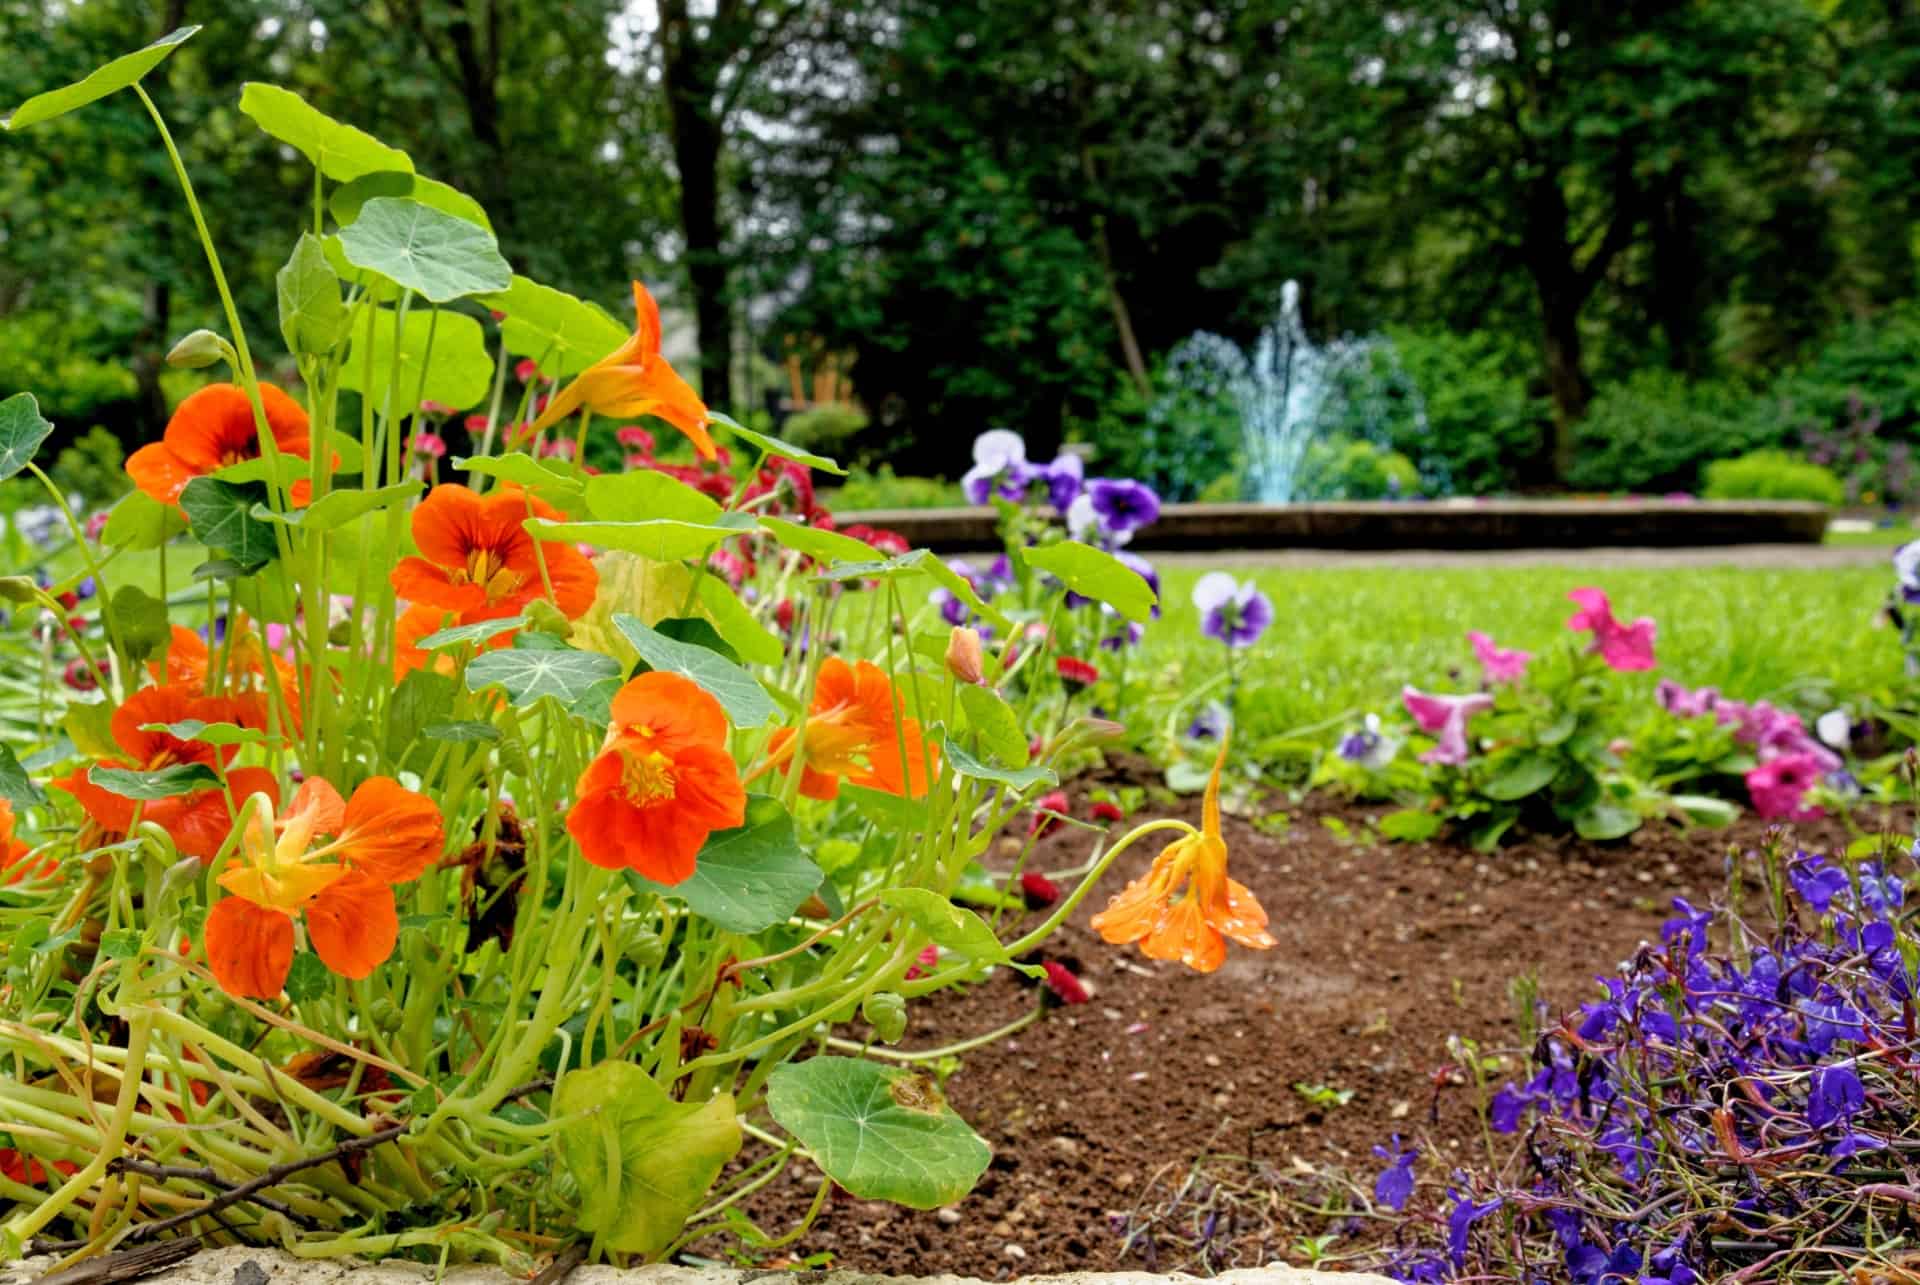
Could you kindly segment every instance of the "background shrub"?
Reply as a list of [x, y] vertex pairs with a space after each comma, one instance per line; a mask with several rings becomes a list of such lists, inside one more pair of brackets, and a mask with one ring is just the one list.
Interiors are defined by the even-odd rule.
[[873, 509], [900, 508], [933, 508], [965, 505], [966, 501], [959, 484], [945, 479], [895, 475], [890, 466], [883, 464], [875, 472], [856, 465], [837, 489], [825, 495], [825, 505], [836, 513]]
[[1733, 458], [1756, 448], [1779, 445], [1785, 427], [1757, 413], [1760, 403], [1738, 386], [1715, 383], [1688, 383], [1683, 377], [1668, 371], [1642, 371], [1624, 383], [1601, 390], [1576, 432], [1576, 456], [1568, 472], [1568, 483], [1581, 490], [1645, 492], [1691, 491], [1696, 488], [1702, 467], [1711, 461]]
[[1767, 447], [1733, 459], [1710, 462], [1705, 469], [1704, 497], [1711, 499], [1753, 499], [1808, 500], [1835, 506], [1841, 505], [1847, 498], [1843, 483], [1831, 470], [1801, 458], [1786, 450]]

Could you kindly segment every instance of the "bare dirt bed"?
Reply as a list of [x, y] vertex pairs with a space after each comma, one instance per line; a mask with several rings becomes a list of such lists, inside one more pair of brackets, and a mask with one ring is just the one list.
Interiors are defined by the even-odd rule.
[[[975, 1192], [955, 1209], [919, 1213], [836, 1194], [821, 1219], [792, 1250], [795, 1257], [829, 1252], [836, 1266], [883, 1272], [951, 1272], [984, 1277], [1150, 1265], [1122, 1258], [1112, 1216], [1159, 1200], [1206, 1151], [1372, 1174], [1371, 1146], [1397, 1131], [1468, 1160], [1481, 1137], [1465, 1090], [1441, 1084], [1450, 1034], [1505, 1048], [1518, 1038], [1510, 982], [1530, 970], [1556, 1013], [1593, 996], [1595, 978], [1657, 933], [1675, 895], [1701, 902], [1718, 895], [1729, 849], [1758, 847], [1768, 828], [1751, 817], [1719, 832], [1652, 824], [1618, 844], [1525, 836], [1490, 855], [1452, 844], [1370, 846], [1342, 840], [1329, 818], [1357, 833], [1384, 809], [1315, 798], [1293, 809], [1289, 830], [1275, 837], [1231, 816], [1225, 826], [1234, 870], [1269, 910], [1278, 947], [1264, 953], [1232, 948], [1225, 966], [1209, 977], [1106, 945], [1084, 926], [1090, 913], [1146, 866], [1158, 845], [1125, 854], [1047, 951], [1078, 971], [1093, 992], [1090, 1004], [1058, 1009], [1012, 1039], [968, 1054], [946, 1086], [951, 1101], [994, 1146], [995, 1160]], [[1012, 1021], [1036, 1001], [1031, 985], [1005, 971], [982, 985], [914, 1006], [906, 1048], [939, 1047]], [[765, 1229], [791, 1226], [809, 1204], [814, 1176], [797, 1168], [791, 1180], [762, 1193], [751, 1212]], [[1035, 867], [1063, 869], [1084, 862], [1092, 838], [1070, 830], [1042, 840]], [[1844, 830], [1832, 821], [1800, 828], [1802, 847], [1844, 841]], [[1316, 1107], [1295, 1084], [1352, 1091], [1346, 1106]], [[1277, 1227], [1244, 1252], [1284, 1257], [1291, 1238]], [[1087, 789], [1125, 776], [1083, 778], [1070, 793], [1081, 816]], [[1197, 800], [1175, 813], [1197, 821]]]

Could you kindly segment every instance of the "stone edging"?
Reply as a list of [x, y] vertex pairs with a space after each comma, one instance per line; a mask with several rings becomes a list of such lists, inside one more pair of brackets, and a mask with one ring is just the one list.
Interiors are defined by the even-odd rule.
[[[1158, 520], [1137, 532], [1129, 548], [1150, 551], [1297, 548], [1368, 550], [1467, 550], [1606, 547], [1689, 547], [1752, 544], [1817, 544], [1825, 534], [1830, 511], [1821, 504], [1788, 501], [1538, 500], [1455, 500], [1426, 501], [1316, 502], [1282, 505], [1243, 503], [1186, 503], [1163, 505]], [[946, 553], [999, 549], [996, 512], [980, 508], [850, 511], [836, 515], [842, 526], [859, 522], [900, 533], [912, 545]]]
[[[152, 1285], [524, 1285], [522, 1279], [490, 1266], [450, 1267], [436, 1284], [433, 1269], [410, 1262], [366, 1263], [353, 1260], [300, 1260], [279, 1251], [233, 1247], [204, 1251], [176, 1266], [142, 1279]], [[599, 1266], [579, 1268], [567, 1278], [566, 1285], [780, 1285], [785, 1280], [797, 1285], [979, 1285], [971, 1279], [956, 1276], [890, 1277], [845, 1270], [798, 1272], [776, 1270], [706, 1269], [656, 1264], [631, 1270]], [[1265, 1268], [1232, 1270], [1210, 1279], [1225, 1285], [1392, 1285], [1384, 1278], [1369, 1274], [1333, 1274], [1274, 1265]], [[1088, 1272], [1020, 1277], [1029, 1285], [1157, 1285], [1198, 1280], [1185, 1275], [1136, 1272]], [[0, 1269], [0, 1285], [27, 1285], [43, 1274], [50, 1260], [31, 1259]]]

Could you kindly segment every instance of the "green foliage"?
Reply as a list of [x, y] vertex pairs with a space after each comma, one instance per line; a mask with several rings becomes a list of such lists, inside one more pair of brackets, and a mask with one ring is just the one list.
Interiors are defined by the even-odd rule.
[[872, 471], [858, 466], [852, 467], [843, 485], [823, 496], [823, 501], [835, 513], [879, 509], [914, 509], [962, 506], [967, 502], [959, 484], [945, 479], [896, 475], [891, 465], [882, 464]]
[[[1525, 480], [1524, 469], [1538, 456], [1550, 430], [1550, 407], [1528, 391], [1523, 359], [1514, 352], [1512, 342], [1485, 329], [1462, 334], [1439, 330], [1393, 327], [1388, 330], [1392, 356], [1418, 394], [1419, 416], [1407, 401], [1389, 407], [1384, 426], [1395, 449], [1417, 462], [1422, 472], [1452, 495], [1486, 495], [1511, 490]], [[1390, 359], [1384, 353], [1375, 358], [1376, 367]]]
[[1845, 487], [1832, 471], [1783, 450], [1770, 448], [1757, 451], [1732, 459], [1709, 462], [1705, 467], [1703, 496], [1709, 499], [1751, 499], [1806, 500], [1836, 506], [1846, 501]]
[[1833, 431], [1845, 427], [1862, 404], [1880, 416], [1880, 434], [1887, 439], [1920, 443], [1920, 364], [1913, 357], [1920, 349], [1920, 304], [1908, 302], [1870, 318], [1850, 321], [1833, 332], [1808, 361], [1779, 378], [1770, 390], [1780, 415], [1782, 441], [1789, 429]]
[[1370, 441], [1335, 438], [1312, 443], [1304, 454], [1296, 486], [1300, 495], [1313, 499], [1338, 500], [1374, 500], [1414, 496], [1423, 489], [1419, 471], [1403, 453], [1379, 447]]
[[124, 452], [116, 436], [96, 425], [59, 451], [49, 472], [56, 484], [65, 494], [81, 496], [89, 508], [104, 507], [129, 491], [132, 487], [124, 471]]
[[847, 441], [868, 428], [870, 420], [865, 411], [856, 406], [842, 403], [819, 405], [792, 415], [783, 423], [781, 431], [786, 440], [802, 448], [832, 454], [844, 451]]
[[1771, 429], [1755, 419], [1758, 403], [1734, 387], [1715, 384], [1691, 384], [1672, 372], [1646, 371], [1600, 393], [1576, 433], [1577, 452], [1566, 479], [1577, 488], [1590, 491], [1661, 492], [1694, 490], [1701, 468], [1712, 460], [1731, 458], [1757, 446], [1771, 444]]

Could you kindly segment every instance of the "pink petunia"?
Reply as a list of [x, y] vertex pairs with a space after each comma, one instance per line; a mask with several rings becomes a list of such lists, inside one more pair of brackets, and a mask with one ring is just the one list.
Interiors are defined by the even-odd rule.
[[1480, 631], [1468, 631], [1466, 635], [1489, 683], [1516, 682], [1523, 678], [1532, 656], [1531, 652], [1498, 647], [1489, 635]]
[[1437, 744], [1420, 757], [1422, 762], [1457, 765], [1465, 762], [1471, 753], [1466, 734], [1467, 725], [1473, 715], [1494, 706], [1493, 698], [1485, 693], [1451, 696], [1423, 693], [1410, 686], [1404, 686], [1402, 696], [1404, 706], [1422, 730], [1436, 737]]
[[1653, 669], [1655, 665], [1654, 648], [1656, 624], [1651, 617], [1640, 617], [1630, 624], [1623, 624], [1614, 617], [1607, 594], [1598, 588], [1584, 587], [1570, 591], [1568, 596], [1580, 609], [1568, 620], [1568, 629], [1575, 631], [1589, 631], [1594, 635], [1591, 651], [1599, 653], [1608, 667], [1621, 672]]
[[1819, 819], [1825, 815], [1821, 808], [1803, 805], [1804, 795], [1822, 776], [1822, 764], [1811, 754], [1788, 754], [1767, 760], [1748, 772], [1745, 779], [1755, 810], [1762, 818], [1771, 820], [1806, 821]]

